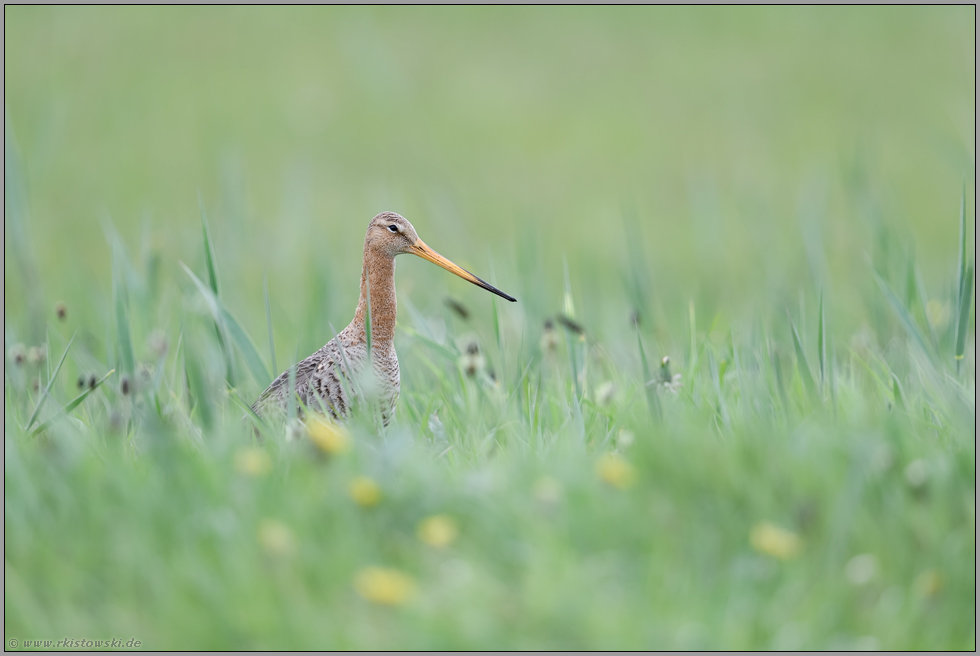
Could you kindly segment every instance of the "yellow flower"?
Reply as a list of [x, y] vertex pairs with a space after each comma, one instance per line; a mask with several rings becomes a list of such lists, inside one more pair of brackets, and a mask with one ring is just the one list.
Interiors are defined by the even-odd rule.
[[802, 540], [794, 533], [767, 522], [757, 524], [751, 529], [750, 540], [752, 546], [761, 553], [785, 560], [792, 558], [802, 549]]
[[338, 425], [322, 418], [313, 418], [307, 421], [307, 431], [310, 438], [321, 450], [330, 455], [336, 455], [347, 451], [349, 447], [349, 439], [345, 430]]
[[458, 534], [458, 529], [453, 519], [445, 515], [435, 515], [427, 518], [420, 522], [417, 529], [417, 535], [420, 540], [433, 547], [441, 548], [449, 545], [455, 540]]
[[415, 594], [415, 582], [411, 577], [395, 569], [376, 567], [368, 567], [358, 572], [354, 579], [353, 586], [356, 592], [362, 597], [368, 601], [378, 604], [393, 606], [403, 604]]
[[378, 504], [381, 499], [381, 490], [375, 481], [367, 477], [359, 476], [352, 480], [349, 486], [349, 495], [359, 505], [365, 507], [372, 507]]
[[269, 472], [272, 466], [271, 460], [267, 452], [259, 448], [251, 447], [238, 450], [235, 456], [235, 467], [240, 473], [251, 476], [261, 476]]
[[270, 555], [279, 556], [286, 556], [291, 554], [294, 549], [294, 542], [291, 530], [285, 524], [273, 519], [266, 519], [261, 522], [258, 532], [258, 539], [260, 544]]
[[632, 465], [618, 455], [613, 453], [609, 453], [602, 456], [599, 460], [596, 467], [597, 472], [600, 478], [607, 483], [620, 489], [625, 489], [632, 485], [635, 480], [635, 471]]

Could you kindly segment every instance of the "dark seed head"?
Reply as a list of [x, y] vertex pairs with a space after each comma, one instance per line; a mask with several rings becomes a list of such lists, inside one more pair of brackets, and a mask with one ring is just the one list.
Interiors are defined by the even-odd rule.
[[123, 376], [120, 381], [120, 389], [121, 393], [125, 396], [129, 395], [130, 391], [130, 380], [128, 376]]
[[479, 354], [480, 349], [478, 343], [474, 342], [469, 342], [466, 347], [466, 352], [472, 355]]
[[55, 311], [57, 318], [61, 321], [65, 321], [67, 314], [67, 310], [66, 306], [64, 302], [58, 302], [55, 307]]
[[96, 385], [98, 381], [96, 376], [92, 373], [88, 378], [88, 387], [91, 389], [95, 389]]
[[84, 374], [80, 374], [77, 380], [77, 387], [80, 389], [86, 386], [86, 377]]
[[12, 346], [9, 352], [9, 357], [14, 363], [14, 364], [19, 366], [23, 364], [26, 358], [26, 350], [22, 343]]
[[544, 321], [544, 329], [545, 331], [549, 331], [554, 329], [554, 322], [549, 318]]
[[35, 378], [32, 382], [32, 388], [35, 392], [39, 391], [39, 379]]
[[558, 321], [567, 329], [579, 335], [584, 334], [584, 328], [579, 324], [570, 318], [563, 314], [559, 314], [557, 317]]
[[466, 321], [469, 317], [469, 312], [467, 308], [451, 297], [446, 297], [444, 300], [445, 305], [461, 318]]

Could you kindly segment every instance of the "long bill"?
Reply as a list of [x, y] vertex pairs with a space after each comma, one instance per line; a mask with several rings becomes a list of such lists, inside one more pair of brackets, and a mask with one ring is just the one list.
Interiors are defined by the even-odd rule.
[[516, 302], [517, 299], [503, 292], [476, 276], [465, 270], [433, 250], [424, 243], [421, 239], [417, 239], [415, 243], [410, 247], [410, 251], [414, 254], [437, 265], [466, 280], [511, 302]]

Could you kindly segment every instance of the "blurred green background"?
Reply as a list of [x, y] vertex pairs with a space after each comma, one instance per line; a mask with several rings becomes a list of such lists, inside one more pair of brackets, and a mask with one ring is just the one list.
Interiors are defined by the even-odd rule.
[[[732, 649], [975, 648], [975, 311], [963, 282], [973, 242], [975, 207], [975, 7], [659, 7], [111, 8], [6, 6], [5, 18], [5, 638], [133, 637], [154, 648], [699, 648]], [[252, 337], [266, 377], [311, 353], [350, 321], [356, 303], [365, 227], [383, 209], [406, 215], [429, 246], [520, 299], [507, 305], [424, 261], [399, 257], [399, 332], [402, 390], [396, 424], [382, 435], [355, 422], [350, 453], [323, 459], [304, 441], [250, 443], [228, 387], [250, 402], [265, 384], [235, 349], [219, 344], [209, 312], [180, 263], [206, 281], [201, 209], [209, 216], [222, 303]], [[408, 575], [418, 594], [388, 603], [357, 581], [371, 565], [397, 571], [377, 584], [388, 594]], [[494, 378], [464, 375], [463, 343], [477, 339]], [[112, 371], [110, 379], [75, 407], [76, 379]], [[448, 521], [451, 545], [435, 545], [421, 528], [432, 515]], [[376, 508], [348, 487], [365, 475], [381, 487]], [[562, 311], [585, 329], [544, 329]], [[448, 294], [471, 310], [466, 321], [443, 306]], [[62, 371], [54, 365], [75, 330], [79, 331]], [[679, 381], [657, 365], [668, 354]], [[266, 324], [274, 326], [275, 365]]]
[[[538, 302], [560, 295], [564, 256], [575, 284], [598, 316], [626, 314], [604, 290], [618, 285], [626, 239], [642, 244], [650, 263], [651, 286], [669, 314], [695, 297], [706, 311], [744, 312], [747, 303], [768, 304], [814, 280], [836, 291], [839, 306], [856, 312], [878, 220], [913, 240], [927, 286], [937, 287], [951, 274], [960, 186], [974, 182], [974, 8], [344, 8], [17, 8], [5, 11], [5, 83], [7, 120], [16, 135], [30, 192], [31, 219], [43, 287], [53, 297], [72, 298], [96, 281], [107, 287], [109, 263], [99, 217], [109, 216], [129, 244], [139, 244], [143, 221], [167, 271], [197, 258], [198, 193], [212, 212], [219, 256], [236, 276], [229, 290], [236, 308], [260, 294], [262, 272], [268, 272], [270, 292], [288, 316], [299, 316], [317, 292], [334, 322], [344, 322], [356, 300], [363, 230], [374, 213], [389, 209], [405, 214], [435, 248], [485, 274], [491, 257], [502, 288]], [[412, 261], [399, 285], [406, 292], [422, 280], [459, 290], [442, 273]], [[534, 270], [514, 270], [521, 248], [533, 253]], [[327, 290], [307, 290], [323, 270], [334, 273]], [[6, 274], [9, 302], [22, 303], [21, 288]], [[626, 235], [623, 215], [636, 217]]]

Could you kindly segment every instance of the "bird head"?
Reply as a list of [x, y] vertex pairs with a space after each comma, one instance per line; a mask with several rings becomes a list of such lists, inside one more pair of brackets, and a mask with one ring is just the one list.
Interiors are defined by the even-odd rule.
[[366, 248], [392, 257], [406, 253], [416, 255], [437, 265], [466, 280], [511, 302], [516, 302], [515, 298], [505, 293], [465, 270], [433, 250], [421, 240], [411, 223], [399, 214], [392, 212], [383, 212], [373, 218], [368, 228], [365, 243]]

